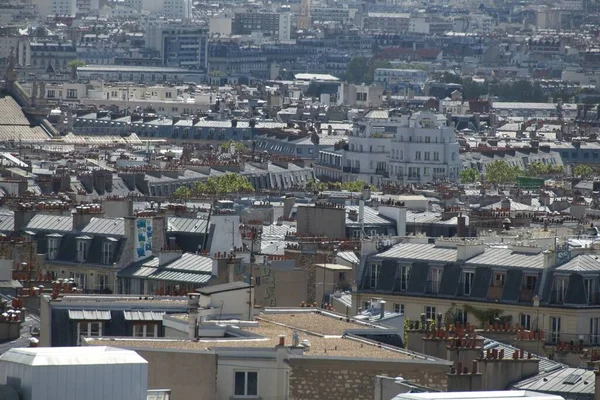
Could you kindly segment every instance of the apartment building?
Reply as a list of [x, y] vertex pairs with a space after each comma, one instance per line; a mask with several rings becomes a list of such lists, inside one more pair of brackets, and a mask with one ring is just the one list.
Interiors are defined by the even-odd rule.
[[[566, 243], [553, 244], [554, 239], [523, 240], [505, 237], [502, 245], [487, 245], [479, 239], [436, 239], [430, 243], [427, 239], [402, 242], [368, 257], [357, 291], [353, 295], [353, 306], [356, 310], [367, 305], [371, 298], [378, 297], [403, 310], [409, 320], [418, 320], [423, 313], [427, 319], [434, 319], [441, 313], [447, 321], [482, 325], [498, 318], [502, 321], [519, 324], [527, 330], [543, 330], [547, 343], [554, 343], [584, 340], [585, 344], [596, 345], [600, 342], [600, 319], [597, 314], [600, 304], [600, 265], [597, 246], [591, 245], [586, 248], [575, 248]], [[484, 319], [489, 312], [490, 321]]]
[[429, 112], [417, 112], [412, 114], [376, 110], [366, 115], [362, 120], [356, 123], [353, 132], [348, 138], [348, 150], [345, 151], [343, 164], [344, 180], [362, 180], [371, 184], [381, 184], [385, 182], [428, 182], [436, 180], [457, 180], [461, 167], [459, 148], [453, 127], [449, 126], [445, 116]]
[[369, 12], [363, 19], [363, 26], [365, 30], [369, 30], [390, 33], [406, 33], [409, 29], [410, 14], [406, 13], [395, 13], [373, 12]]
[[207, 42], [208, 44], [207, 32], [203, 29], [195, 27], [170, 25], [152, 25], [147, 27], [145, 35], [146, 41], [146, 47], [159, 52], [164, 66], [175, 67], [180, 67], [205, 70], [207, 67]]
[[260, 32], [269, 37], [275, 41], [289, 41], [291, 32], [291, 14], [287, 13], [248, 12], [235, 13], [232, 23], [232, 33], [239, 35], [249, 35], [255, 32]]

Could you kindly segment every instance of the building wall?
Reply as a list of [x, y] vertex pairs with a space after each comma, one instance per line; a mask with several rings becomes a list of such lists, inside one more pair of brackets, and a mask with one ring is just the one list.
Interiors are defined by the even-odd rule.
[[153, 349], [135, 349], [138, 354], [148, 361], [148, 389], [171, 389], [171, 400], [200, 399], [214, 399], [217, 392], [217, 355], [209, 352], [196, 352], [171, 350], [163, 349], [159, 350]]
[[331, 208], [319, 206], [317, 207], [298, 207], [297, 212], [297, 232], [302, 235], [323, 235], [329, 238], [341, 238], [345, 237], [345, 221], [346, 213], [345, 208]]
[[376, 375], [400, 376], [409, 381], [438, 390], [445, 390], [447, 386], [447, 379], [446, 374], [449, 368], [447, 364], [437, 364], [414, 361], [392, 361], [368, 360], [357, 362], [352, 362], [347, 359], [342, 360], [311, 358], [303, 358], [299, 359], [290, 359], [289, 362], [292, 368], [290, 378], [290, 399], [299, 400], [322, 400], [372, 399], [375, 392]]

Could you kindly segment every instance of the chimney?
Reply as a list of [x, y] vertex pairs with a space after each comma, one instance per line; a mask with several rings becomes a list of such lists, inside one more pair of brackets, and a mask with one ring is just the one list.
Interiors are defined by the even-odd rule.
[[285, 197], [283, 207], [283, 216], [288, 219], [291, 215], [293, 207], [295, 204], [295, 199], [296, 198], [291, 195]]
[[350, 210], [349, 215], [348, 213], [348, 218], [353, 221], [355, 222], [358, 221], [358, 214], [356, 210]]
[[369, 186], [367, 185], [365, 185], [362, 191], [362, 200], [365, 201], [369, 201], [371, 197], [371, 191]]
[[385, 316], [385, 306], [386, 302], [384, 300], [380, 300], [379, 302], [380, 308], [380, 319], [383, 319]]
[[182, 257], [182, 252], [181, 250], [169, 249], [164, 249], [159, 252], [158, 256], [159, 264], [159, 268], [163, 267], [168, 264]]
[[72, 214], [73, 222], [73, 229], [77, 231], [81, 231], [86, 226], [90, 223], [91, 219], [95, 217], [102, 218], [104, 213], [101, 205], [97, 204], [91, 204], [89, 205], [85, 205], [77, 206], [74, 210]]
[[460, 237], [465, 237], [466, 235], [466, 216], [464, 216], [461, 212], [457, 218], [457, 236]]
[[196, 293], [188, 293], [188, 304], [189, 308], [188, 317], [188, 327], [189, 339], [197, 339], [197, 329], [199, 314], [199, 299], [200, 295]]

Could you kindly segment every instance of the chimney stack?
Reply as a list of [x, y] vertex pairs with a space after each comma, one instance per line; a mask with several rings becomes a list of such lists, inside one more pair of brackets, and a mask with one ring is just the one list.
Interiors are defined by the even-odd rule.
[[197, 330], [199, 314], [199, 299], [200, 295], [196, 293], [188, 293], [188, 307], [189, 305], [188, 319], [189, 339], [193, 340], [197, 338]]
[[384, 300], [380, 300], [379, 302], [380, 308], [380, 319], [383, 319], [385, 316], [385, 306], [386, 302]]

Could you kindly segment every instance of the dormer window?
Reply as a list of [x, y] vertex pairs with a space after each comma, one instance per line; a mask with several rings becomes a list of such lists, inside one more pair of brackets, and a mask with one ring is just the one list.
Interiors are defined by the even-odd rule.
[[58, 251], [62, 235], [58, 234], [49, 234], [51, 235], [47, 235], [47, 256], [49, 260], [55, 260], [58, 256]]
[[84, 262], [87, 260], [89, 248], [90, 243], [92, 238], [91, 238], [87, 236], [81, 236], [83, 237], [78, 237], [76, 238], [77, 262]]
[[113, 238], [108, 238], [103, 242], [102, 251], [102, 260], [103, 264], [111, 264], [113, 259], [115, 248], [115, 243], [117, 240]]

